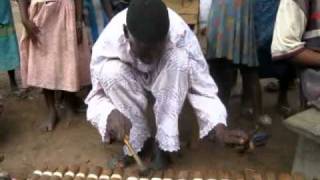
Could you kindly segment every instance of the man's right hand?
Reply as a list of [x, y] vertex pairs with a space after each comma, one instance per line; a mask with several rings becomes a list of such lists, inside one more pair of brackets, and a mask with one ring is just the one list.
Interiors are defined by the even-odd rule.
[[110, 138], [110, 142], [113, 140], [122, 142], [125, 136], [128, 135], [129, 135], [132, 125], [130, 120], [123, 115], [122, 113], [117, 110], [113, 110], [110, 114], [107, 120], [107, 133], [108, 133]]
[[30, 38], [33, 44], [38, 45], [39, 41], [38, 36], [38, 32], [39, 34], [40, 30], [32, 21], [28, 20], [24, 20], [23, 23], [25, 28], [28, 35], [28, 38]]

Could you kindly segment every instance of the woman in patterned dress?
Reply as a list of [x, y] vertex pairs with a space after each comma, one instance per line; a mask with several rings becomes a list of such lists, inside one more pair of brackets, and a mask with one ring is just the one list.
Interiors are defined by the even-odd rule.
[[211, 6], [208, 22], [208, 43], [207, 58], [211, 67], [212, 73], [220, 89], [219, 94], [225, 105], [227, 105], [229, 101], [231, 89], [236, 79], [237, 69], [241, 71], [243, 85], [242, 112], [251, 113], [253, 114], [253, 118], [264, 124], [270, 124], [272, 119], [268, 116], [263, 114], [261, 92], [258, 71], [259, 63], [257, 55], [257, 49], [254, 26], [254, 0], [213, 0]]
[[90, 51], [87, 38], [82, 31], [82, 0], [20, 0], [19, 2], [23, 25], [25, 26], [25, 31], [22, 36], [20, 49], [21, 51], [21, 69], [22, 83], [24, 87], [32, 86], [42, 88], [47, 106], [49, 111], [47, 119], [43, 123], [42, 129], [46, 131], [52, 131], [58, 119], [58, 114], [55, 105], [55, 95], [57, 91], [62, 91], [64, 95], [67, 109], [66, 113], [69, 120], [74, 112], [74, 106], [75, 92], [79, 91], [81, 86], [90, 84], [90, 75], [89, 71]]

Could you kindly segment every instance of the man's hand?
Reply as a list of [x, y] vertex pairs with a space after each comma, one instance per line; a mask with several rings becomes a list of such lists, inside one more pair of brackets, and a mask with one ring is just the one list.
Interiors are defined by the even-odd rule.
[[25, 28], [28, 35], [28, 38], [30, 38], [33, 44], [38, 45], [39, 41], [38, 37], [38, 33], [41, 31], [39, 29], [32, 21], [28, 20], [24, 20], [23, 23]]
[[240, 130], [231, 130], [227, 129], [225, 125], [221, 124], [218, 124], [215, 128], [216, 135], [217, 139], [224, 143], [228, 144], [241, 145], [245, 144], [248, 140], [248, 136], [244, 131]]
[[129, 119], [126, 118], [122, 113], [117, 110], [113, 110], [110, 114], [107, 121], [107, 132], [109, 135], [111, 141], [113, 140], [122, 142], [125, 136], [128, 135], [129, 135], [132, 125]]

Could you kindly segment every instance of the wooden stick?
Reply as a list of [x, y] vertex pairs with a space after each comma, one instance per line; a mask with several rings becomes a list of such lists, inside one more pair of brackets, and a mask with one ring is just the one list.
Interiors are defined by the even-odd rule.
[[145, 171], [147, 169], [146, 166], [145, 167], [142, 161], [135, 151], [134, 150], [129, 142], [129, 136], [126, 135], [124, 139], [124, 142], [128, 148], [129, 151], [131, 155], [132, 155], [139, 167], [140, 171]]

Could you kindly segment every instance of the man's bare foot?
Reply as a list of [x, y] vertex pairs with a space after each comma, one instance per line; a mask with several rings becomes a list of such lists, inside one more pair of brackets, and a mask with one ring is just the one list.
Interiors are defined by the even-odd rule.
[[58, 117], [57, 113], [49, 113], [49, 115], [47, 119], [46, 121], [45, 119], [44, 123], [43, 121], [40, 127], [40, 129], [44, 132], [48, 132], [53, 131], [53, 130], [55, 127], [58, 121]]

